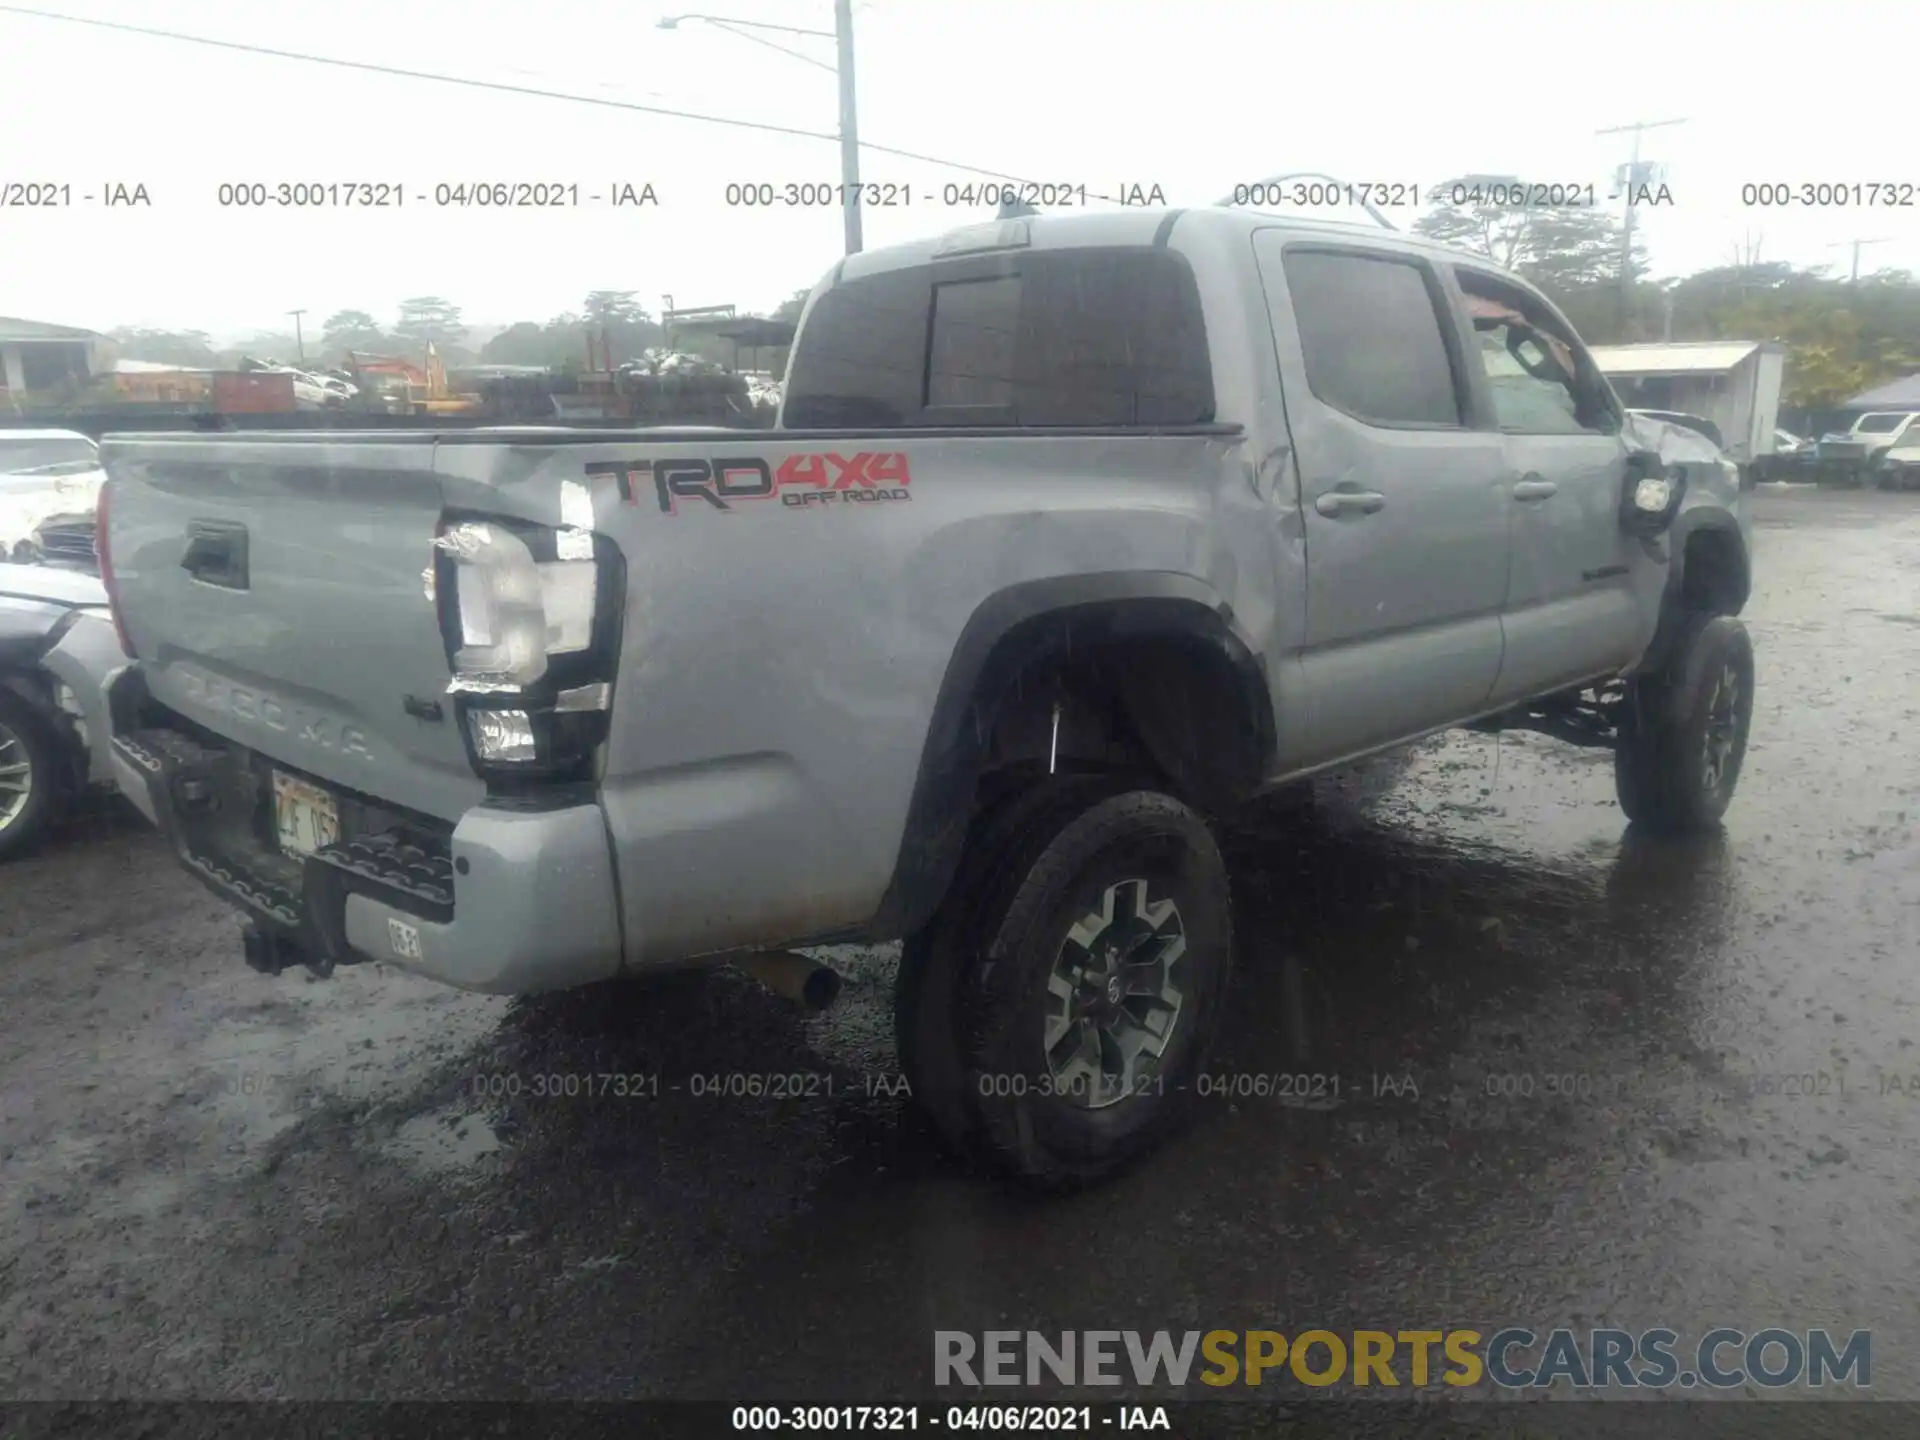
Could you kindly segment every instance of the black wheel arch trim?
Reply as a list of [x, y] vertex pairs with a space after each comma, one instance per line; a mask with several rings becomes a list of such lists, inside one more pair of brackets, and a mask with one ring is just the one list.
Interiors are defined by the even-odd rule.
[[1053, 651], [1070, 628], [1083, 636], [1090, 627], [1104, 638], [1184, 638], [1197, 641], [1226, 661], [1245, 712], [1254, 719], [1259, 757], [1268, 762], [1276, 750], [1276, 730], [1270, 690], [1258, 650], [1240, 633], [1229, 608], [1211, 588], [1195, 578], [1171, 572], [1111, 572], [1028, 581], [997, 592], [977, 607], [955, 644], [934, 708], [892, 876], [875, 915], [861, 931], [870, 940], [897, 938], [922, 926], [939, 904], [958, 867], [985, 758], [986, 740], [972, 720], [976, 709], [994, 710], [1022, 670]]
[[1671, 658], [1671, 650], [1690, 615], [1684, 598], [1686, 583], [1686, 550], [1694, 535], [1709, 533], [1724, 536], [1740, 558], [1740, 603], [1726, 614], [1738, 618], [1751, 594], [1751, 560], [1745, 535], [1735, 514], [1718, 508], [1704, 507], [1692, 512], [1683, 512], [1667, 539], [1671, 558], [1656, 634], [1634, 672], [1643, 675], [1662, 671]]

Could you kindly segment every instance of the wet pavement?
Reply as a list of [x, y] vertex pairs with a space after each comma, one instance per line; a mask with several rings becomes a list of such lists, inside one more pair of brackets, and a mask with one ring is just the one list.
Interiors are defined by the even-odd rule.
[[[1241, 940], [1231, 1018], [1199, 1125], [1134, 1175], [1076, 1198], [1036, 1202], [955, 1169], [932, 1148], [899, 1092], [887, 1004], [896, 950], [834, 951], [849, 980], [835, 1010], [808, 1017], [728, 973], [519, 1002], [456, 994], [375, 966], [268, 980], [242, 966], [236, 920], [133, 822], [91, 821], [40, 858], [0, 869], [0, 1395], [63, 1396], [862, 1399], [931, 1395], [933, 1330], [1568, 1327], [1872, 1329], [1876, 1398], [1920, 1398], [1920, 1311], [1910, 1286], [1920, 1213], [1920, 1035], [1914, 1003], [1920, 936], [1920, 500], [1764, 487], [1760, 496], [1754, 634], [1760, 696], [1746, 772], [1723, 836], [1685, 844], [1625, 841], [1607, 757], [1530, 736], [1453, 736], [1320, 786], [1311, 806], [1274, 806], [1230, 840]], [[738, 1074], [790, 1077], [780, 1098], [726, 1094]], [[1260, 1076], [1323, 1076], [1308, 1104]]]

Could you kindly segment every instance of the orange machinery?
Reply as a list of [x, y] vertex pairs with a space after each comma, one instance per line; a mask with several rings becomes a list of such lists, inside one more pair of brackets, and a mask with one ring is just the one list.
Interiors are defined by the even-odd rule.
[[455, 395], [450, 391], [445, 366], [434, 345], [428, 343], [424, 368], [397, 357], [347, 354], [347, 368], [359, 390], [361, 405], [400, 414], [468, 413], [479, 409], [482, 398], [476, 394]]

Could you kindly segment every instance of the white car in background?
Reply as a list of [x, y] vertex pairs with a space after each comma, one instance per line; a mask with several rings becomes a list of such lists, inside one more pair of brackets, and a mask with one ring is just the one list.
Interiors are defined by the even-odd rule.
[[90, 516], [95, 511], [104, 477], [95, 442], [79, 432], [64, 430], [0, 430], [0, 562], [37, 563], [41, 560], [35, 535], [41, 525], [59, 516]]

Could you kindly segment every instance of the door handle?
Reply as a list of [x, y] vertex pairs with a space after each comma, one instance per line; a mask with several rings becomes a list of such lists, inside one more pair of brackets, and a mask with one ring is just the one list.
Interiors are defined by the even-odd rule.
[[1329, 518], [1336, 518], [1348, 514], [1373, 514], [1383, 509], [1387, 499], [1382, 493], [1366, 491], [1332, 490], [1322, 493], [1315, 497], [1313, 504], [1317, 512]]
[[1557, 494], [1557, 483], [1534, 473], [1530, 473], [1515, 484], [1512, 493], [1515, 499], [1521, 501], [1533, 501], [1549, 498]]

